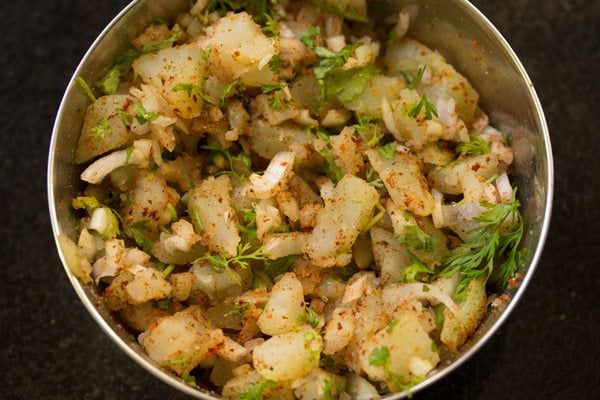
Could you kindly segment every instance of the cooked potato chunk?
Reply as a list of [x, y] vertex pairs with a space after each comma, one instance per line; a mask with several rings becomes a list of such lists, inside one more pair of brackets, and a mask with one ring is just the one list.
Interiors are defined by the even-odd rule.
[[268, 335], [279, 335], [290, 331], [296, 327], [302, 324], [300, 318], [305, 314], [304, 307], [304, 297], [302, 285], [293, 273], [286, 273], [280, 279], [272, 288], [269, 300], [266, 304], [263, 312], [258, 319], [258, 325], [262, 332]]

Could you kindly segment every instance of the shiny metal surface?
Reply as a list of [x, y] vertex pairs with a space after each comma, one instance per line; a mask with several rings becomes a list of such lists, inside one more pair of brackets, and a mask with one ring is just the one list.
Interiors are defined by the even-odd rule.
[[[434, 370], [429, 378], [412, 389], [413, 393], [426, 387], [455, 369], [479, 349], [508, 316], [527, 285], [539, 260], [548, 230], [552, 205], [553, 181], [553, 165], [549, 133], [539, 101], [532, 84], [519, 60], [501, 35], [475, 7], [465, 0], [413, 0], [409, 1], [390, 1], [394, 6], [407, 5], [418, 8], [418, 15], [411, 28], [410, 34], [441, 53], [462, 73], [469, 79], [481, 96], [480, 104], [490, 117], [493, 124], [505, 133], [512, 133], [515, 150], [514, 174], [519, 188], [519, 195], [528, 227], [523, 243], [528, 252], [519, 271], [523, 276], [520, 285], [505, 292], [510, 299], [502, 311], [489, 312], [475, 335], [463, 347], [460, 353], [452, 356]], [[52, 225], [55, 237], [62, 234], [75, 238], [75, 219], [68, 201], [81, 189], [78, 178], [81, 168], [73, 163], [73, 159], [87, 100], [71, 79], [57, 115], [50, 147], [48, 171], [48, 196]], [[110, 65], [115, 55], [127, 48], [130, 39], [144, 27], [146, 21], [155, 17], [171, 20], [190, 3], [186, 0], [138, 0], [131, 3], [110, 23], [93, 44], [74, 73], [91, 82], [96, 81]], [[201, 399], [213, 399], [218, 397], [204, 389], [194, 389], [164, 371], [144, 355], [135, 338], [122, 327], [103, 306], [94, 288], [82, 286], [66, 266], [63, 255], [60, 254], [65, 270], [79, 297], [99, 325], [122, 350], [152, 374], [180, 391]], [[389, 399], [405, 398], [406, 392], [385, 397]]]

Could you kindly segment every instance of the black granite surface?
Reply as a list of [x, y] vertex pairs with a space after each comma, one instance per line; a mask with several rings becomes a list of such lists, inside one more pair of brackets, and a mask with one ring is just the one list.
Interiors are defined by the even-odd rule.
[[[84, 0], [4, 1], [0, 5], [0, 399], [181, 399], [185, 398], [151, 376], [120, 352], [87, 313], [70, 286], [57, 256], [51, 233], [46, 200], [46, 166], [51, 127], [62, 93], [74, 68], [97, 34], [126, 1]], [[556, 184], [553, 221], [543, 257], [529, 288], [501, 330], [470, 360], [458, 370], [415, 398], [420, 399], [600, 399], [600, 311], [600, 242], [599, 221], [600, 173], [599, 142], [600, 2], [577, 0], [476, 0], [477, 4], [504, 34], [522, 60], [536, 86], [549, 123], [555, 156]]]

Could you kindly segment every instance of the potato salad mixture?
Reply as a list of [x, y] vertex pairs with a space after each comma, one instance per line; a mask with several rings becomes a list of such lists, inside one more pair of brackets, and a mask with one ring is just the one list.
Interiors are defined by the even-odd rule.
[[437, 52], [406, 35], [416, 8], [391, 13], [382, 2], [359, 0], [199, 0], [174, 21], [150, 20], [98, 82], [77, 81], [90, 99], [74, 159], [82, 166], [83, 191], [71, 203], [79, 220], [77, 240], [59, 237], [68, 265], [82, 282], [96, 285], [105, 304], [134, 335], [152, 360], [190, 385], [206, 387], [227, 399], [375, 399], [387, 393], [405, 391], [426, 378], [448, 355], [458, 351], [486, 315], [490, 295], [505, 287], [522, 261], [518, 245], [525, 230], [509, 174], [513, 156], [509, 138], [488, 124], [487, 116], [478, 106], [478, 92]]

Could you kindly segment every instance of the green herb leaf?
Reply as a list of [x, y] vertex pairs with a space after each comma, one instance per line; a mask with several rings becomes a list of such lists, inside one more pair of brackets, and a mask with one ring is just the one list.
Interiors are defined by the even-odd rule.
[[409, 255], [411, 259], [411, 264], [410, 264], [402, 269], [401, 272], [405, 277], [407, 282], [414, 282], [418, 280], [417, 277], [420, 274], [432, 274], [435, 272], [427, 267], [425, 263], [423, 263], [420, 259], [410, 252], [409, 251]]
[[469, 137], [470, 138], [469, 142], [462, 142], [456, 146], [456, 150], [459, 154], [461, 156], [475, 155], [488, 154], [490, 151], [489, 147], [486, 141], [480, 137], [472, 134], [470, 134]]
[[120, 66], [112, 66], [107, 72], [100, 80], [97, 85], [100, 90], [105, 94], [116, 94], [117, 90], [120, 83], [121, 71]]
[[363, 23], [368, 23], [369, 19], [364, 16], [351, 11], [347, 11], [341, 10], [333, 6], [326, 4], [319, 0], [310, 0], [310, 2], [330, 13], [335, 15], [340, 16], [350, 21], [358, 22]]
[[172, 90], [176, 92], [181, 91], [185, 91], [189, 97], [193, 97], [194, 96], [200, 98], [204, 97], [203, 96], [203, 92], [201, 87], [195, 84], [191, 83], [179, 83], [175, 84]]
[[429, 102], [426, 95], [422, 95], [418, 104], [411, 108], [408, 112], [408, 116], [413, 118], [417, 118], [423, 108], [424, 108], [425, 114], [427, 120], [432, 120], [433, 116], [438, 117], [437, 111], [434, 105]]
[[91, 134], [96, 140], [100, 140], [104, 138], [106, 135], [110, 135], [112, 133], [112, 129], [107, 119], [103, 118], [98, 124], [91, 129]]
[[386, 329], [387, 334], [388, 333], [392, 333], [395, 327], [398, 323], [398, 320], [395, 318], [393, 318], [388, 325]]
[[78, 75], [76, 78], [76, 82], [90, 100], [90, 101], [95, 102], [96, 98], [93, 93], [91, 89], [87, 83], [82, 77]]
[[145, 124], [149, 122], [155, 121], [159, 117], [158, 113], [154, 112], [150, 112], [146, 111], [142, 104], [138, 103], [136, 110], [135, 117], [140, 124]]
[[437, 244], [437, 239], [423, 231], [419, 226], [413, 225], [408, 225], [404, 227], [404, 233], [397, 237], [397, 242], [402, 243], [415, 250], [420, 250], [428, 252], [432, 252]]
[[300, 40], [309, 48], [314, 50], [316, 46], [317, 39], [320, 35], [320, 27], [318, 26], [313, 26], [309, 28], [305, 34], [301, 36]]
[[519, 211], [520, 203], [516, 198], [516, 190], [513, 190], [512, 201], [491, 206], [489, 210], [474, 219], [482, 225], [468, 232], [468, 240], [449, 253], [443, 260], [441, 277], [450, 277], [457, 273], [460, 274], [460, 279], [454, 298], [458, 301], [463, 301], [466, 297], [466, 290], [470, 282], [474, 279], [484, 279], [486, 282], [495, 270], [500, 286], [505, 287], [508, 280], [513, 276], [521, 261], [523, 252], [516, 249], [521, 240], [524, 232], [524, 224], [523, 219]]
[[120, 119], [124, 126], [129, 127], [133, 121], [133, 116], [132, 116], [121, 108], [118, 108], [115, 110]]
[[270, 15], [266, 13], [263, 13], [264, 23], [262, 27], [262, 31], [266, 34], [272, 37], [279, 38], [280, 34], [275, 19]]
[[242, 218], [244, 222], [244, 225], [237, 223], [235, 225], [242, 235], [242, 242], [248, 242], [257, 239], [256, 224], [256, 213], [255, 209], [250, 209], [243, 212]]
[[225, 314], [225, 317], [231, 317], [236, 318], [241, 320], [244, 316], [247, 310], [251, 307], [251, 303], [245, 303], [238, 305], [234, 306], [232, 310]]
[[305, 314], [301, 315], [298, 316], [297, 320], [302, 323], [306, 323], [312, 327], [313, 328], [317, 328], [319, 324], [320, 320], [320, 316], [311, 308], [306, 306], [305, 310]]
[[[421, 82], [424, 73], [426, 68], [426, 66], [422, 67], [420, 67], [418, 71], [417, 76], [415, 79], [407, 79], [408, 85], [407, 83], [407, 88], [411, 90], [414, 90]], [[405, 80], [407, 77], [407, 75], [405, 75]]]
[[180, 33], [178, 32], [168, 38], [157, 42], [144, 45], [140, 51], [141, 55], [149, 54], [158, 52], [158, 51], [170, 46], [179, 39]]
[[264, 265], [264, 269], [271, 279], [273, 279], [279, 275], [284, 273], [288, 271], [294, 263], [298, 257], [298, 255], [291, 255], [283, 257], [273, 260], [269, 259], [265, 260]]
[[238, 80], [234, 80], [225, 86], [222, 93], [220, 103], [222, 108], [225, 104], [225, 101], [230, 94], [240, 83]]
[[380, 154], [385, 158], [389, 160], [393, 159], [397, 149], [398, 143], [394, 141], [384, 145], [380, 145], [376, 147], [379, 153]]
[[380, 72], [374, 65], [369, 65], [359, 68], [346, 69], [338, 68], [331, 72], [325, 83], [325, 92], [326, 98], [331, 98], [335, 97], [342, 103], [347, 103], [352, 101], [364, 91], [369, 81]]
[[288, 86], [287, 84], [264, 84], [261, 86], [263, 94], [266, 94], [280, 90]]
[[274, 55], [269, 61], [268, 65], [271, 71], [272, 71], [275, 73], [279, 73], [281, 69], [280, 56], [278, 55]]
[[339, 182], [343, 178], [343, 174], [340, 168], [336, 163], [332, 156], [330, 154], [327, 148], [322, 148], [321, 155], [325, 158], [326, 164], [324, 168], [324, 172], [328, 178], [332, 180], [335, 183]]
[[125, 234], [129, 237], [133, 239], [147, 254], [151, 254], [153, 243], [150, 233], [152, 230], [149, 225], [149, 221], [145, 220], [141, 220], [133, 223], [128, 226], [125, 230]]
[[248, 385], [248, 391], [240, 395], [239, 400], [264, 400], [263, 394], [264, 390], [274, 388], [278, 385], [274, 380], [262, 380], [258, 383], [253, 385]]
[[239, 244], [238, 253], [235, 257], [228, 258], [223, 254], [216, 254], [208, 253], [199, 259], [206, 261], [210, 264], [218, 271], [225, 270], [236, 284], [241, 285], [240, 277], [232, 270], [233, 265], [245, 269], [249, 268], [249, 262], [252, 260], [266, 260], [267, 258], [263, 252], [263, 248], [262, 246], [252, 252], [250, 252], [252, 245], [249, 243]]
[[390, 356], [390, 352], [387, 346], [382, 346], [380, 347], [374, 348], [369, 358], [369, 364], [373, 366], [380, 367], [385, 367], [388, 363]]

